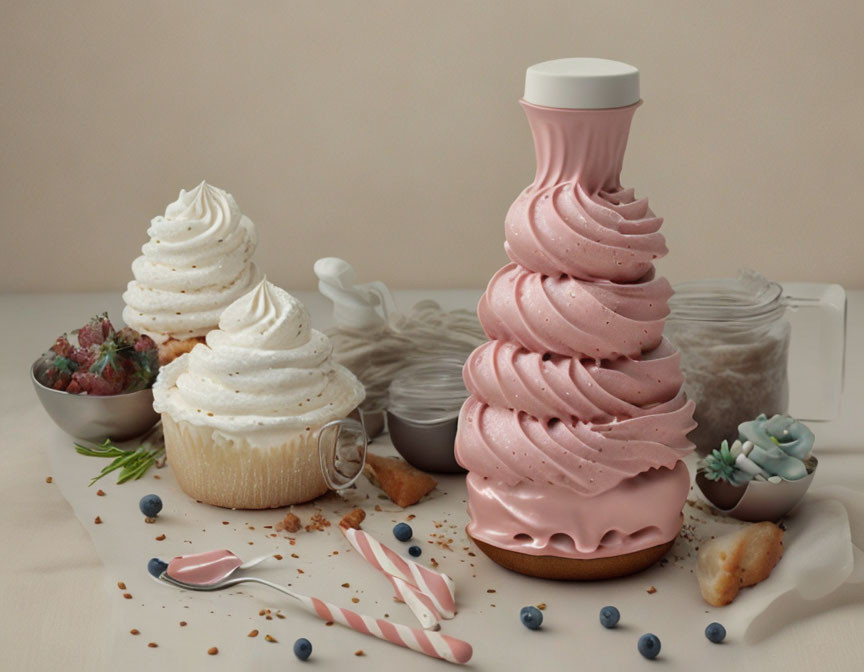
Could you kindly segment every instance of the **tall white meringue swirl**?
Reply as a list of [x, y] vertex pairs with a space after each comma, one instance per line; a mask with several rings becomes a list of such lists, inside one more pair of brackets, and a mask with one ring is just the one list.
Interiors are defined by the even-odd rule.
[[257, 244], [254, 224], [241, 213], [233, 197], [223, 190], [202, 182], [190, 191], [181, 190], [177, 201], [167, 206], [164, 216], [155, 216], [148, 231], [151, 240], [142, 247], [142, 254], [132, 263], [133, 279], [122, 296], [126, 304], [123, 313], [125, 323], [161, 343], [171, 338], [179, 340], [204, 336], [217, 325], [221, 313], [230, 303], [245, 293], [260, 280], [260, 273], [251, 259]]
[[254, 289], [231, 304], [222, 315], [218, 328], [207, 335], [206, 342], [162, 368], [154, 388], [155, 408], [159, 413], [167, 413], [175, 420], [209, 427], [228, 435], [242, 436], [248, 440], [257, 434], [265, 441], [275, 434], [313, 431], [330, 420], [347, 416], [365, 397], [362, 385], [351, 372], [331, 359], [331, 345], [327, 336], [311, 327], [309, 313], [299, 300], [263, 279]]

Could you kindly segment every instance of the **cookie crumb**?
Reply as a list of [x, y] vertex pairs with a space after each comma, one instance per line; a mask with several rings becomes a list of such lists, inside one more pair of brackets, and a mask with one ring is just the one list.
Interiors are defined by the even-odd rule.
[[547, 606], [546, 603], [538, 603], [540, 604], [536, 605], [539, 610], [545, 610]]
[[139, 635], [140, 633], [140, 631], [136, 628], [134, 628], [130, 630], [130, 634], [133, 635]]
[[148, 647], [153, 648], [157, 648], [158, 646], [159, 645], [155, 642], [149, 642], [148, 645]]
[[51, 476], [47, 476], [45, 479], [45, 483], [48, 484], [54, 483], [53, 482], [53, 477]]
[[657, 590], [652, 584], [647, 590], [646, 592], [649, 594], [653, 594], [657, 592]]
[[498, 592], [494, 589], [487, 589], [487, 591], [485, 592], [492, 594]]
[[331, 626], [335, 623], [332, 621], [327, 621], [326, 623], [325, 621], [325, 626]]
[[277, 641], [275, 638], [268, 634], [265, 635], [265, 640], [272, 643], [277, 643]]
[[360, 650], [355, 651], [354, 655], [359, 657], [364, 656], [366, 655], [364, 651], [362, 649], [358, 649]]
[[133, 596], [129, 593], [127, 592], [123, 594], [123, 598], [126, 599], [132, 599]]
[[103, 490], [99, 489], [101, 490], [97, 490], [96, 495], [101, 497], [106, 495], [106, 494]]
[[344, 516], [339, 523], [339, 526], [344, 529], [348, 529], [351, 528], [359, 530], [362, 523], [366, 516], [365, 512], [361, 507], [353, 510]]
[[100, 516], [96, 516], [94, 520], [94, 524], [98, 525], [103, 523], [103, 522]]
[[180, 627], [185, 627], [188, 625], [186, 621], [180, 621], [179, 624]]
[[122, 590], [126, 590], [126, 586], [125, 582], [121, 581], [118, 581], [117, 584], [118, 589]]
[[280, 554], [274, 554], [273, 557], [278, 560], [282, 560], [283, 558], [284, 557]]
[[302, 524], [298, 516], [297, 517], [294, 513], [288, 512], [282, 520], [275, 525], [275, 531], [286, 531], [290, 533], [296, 533], [301, 529]]
[[330, 521], [326, 519], [321, 512], [317, 512], [310, 519], [310, 524], [306, 525], [304, 529], [308, 532], [315, 531], [323, 531], [326, 527], [330, 527], [331, 525]]
[[359, 598], [355, 597], [352, 597], [351, 601], [356, 604], [360, 602]]
[[219, 651], [217, 647], [212, 647], [207, 650], [208, 655], [216, 655], [220, 652]]
[[350, 586], [351, 585], [347, 582], [346, 582], [342, 584], [341, 583], [341, 587], [345, 588], [349, 588]]
[[254, 629], [248, 633], [247, 637], [253, 638], [258, 636], [259, 632], [257, 629]]
[[164, 533], [156, 537], [155, 538], [156, 541], [162, 541], [166, 539], [166, 535]]

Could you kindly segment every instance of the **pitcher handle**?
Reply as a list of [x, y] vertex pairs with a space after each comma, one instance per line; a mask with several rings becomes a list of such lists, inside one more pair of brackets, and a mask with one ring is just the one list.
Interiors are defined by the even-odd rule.
[[790, 345], [790, 415], [805, 420], [832, 420], [839, 414], [845, 374], [846, 330], [846, 292], [839, 284], [807, 283], [783, 283], [783, 298], [788, 308], [787, 316], [792, 326], [792, 335]]
[[318, 448], [320, 467], [327, 486], [332, 490], [340, 490], [352, 486], [362, 473], [366, 460], [368, 441], [362, 414], [358, 411], [359, 420], [352, 417], [330, 421], [320, 428], [318, 438]]

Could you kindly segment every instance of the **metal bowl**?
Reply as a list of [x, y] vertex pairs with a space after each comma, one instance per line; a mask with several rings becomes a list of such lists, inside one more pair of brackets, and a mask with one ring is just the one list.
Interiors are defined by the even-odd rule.
[[403, 458], [417, 468], [427, 472], [446, 473], [464, 473], [464, 469], [456, 462], [454, 448], [458, 419], [457, 417], [431, 423], [424, 423], [408, 420], [388, 411], [387, 416], [389, 432], [394, 446]]
[[55, 423], [63, 430], [74, 437], [87, 441], [100, 442], [108, 438], [114, 441], [121, 442], [140, 436], [159, 420], [159, 415], [153, 410], [153, 394], [151, 389], [110, 396], [94, 396], [74, 394], [49, 388], [40, 383], [37, 377], [38, 369], [43, 362], [40, 358], [30, 367], [31, 379], [37, 395], [43, 407]]

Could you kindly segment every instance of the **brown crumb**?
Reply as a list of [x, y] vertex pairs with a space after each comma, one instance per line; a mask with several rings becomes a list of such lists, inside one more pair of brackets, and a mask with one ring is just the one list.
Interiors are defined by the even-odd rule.
[[313, 531], [323, 531], [326, 527], [330, 527], [331, 525], [330, 521], [325, 518], [321, 512], [317, 512], [310, 519], [310, 524], [306, 525], [304, 529], [308, 532]]
[[382, 512], [383, 510], [381, 506], [377, 504], [374, 506], [374, 510], [377, 512]]
[[272, 615], [269, 615], [269, 614], [265, 616], [266, 621], [267, 620], [273, 620], [273, 619]]
[[487, 591], [485, 592], [492, 594], [490, 593], [495, 593], [498, 592], [494, 589], [487, 589]]
[[117, 583], [117, 587], [121, 590], [126, 590], [126, 584], [122, 581], [118, 581]]
[[153, 648], [157, 648], [158, 646], [159, 645], [155, 642], [149, 642], [148, 645], [148, 647]]
[[266, 611], [263, 609], [261, 609], [258, 613], [259, 616], [261, 616], [265, 615]]
[[96, 516], [94, 520], [94, 524], [98, 525], [103, 523], [103, 522], [100, 516]]
[[130, 634], [133, 635], [139, 635], [140, 633], [140, 631], [136, 628], [134, 628], [130, 630]]
[[652, 584], [647, 590], [646, 592], [649, 594], [653, 594], [657, 592], [657, 590]]
[[341, 583], [341, 587], [345, 588], [349, 588], [350, 586], [351, 585], [347, 582], [346, 582], [342, 584]]
[[546, 603], [538, 603], [540, 604], [536, 605], [539, 610], [545, 610], [547, 606]]
[[166, 539], [166, 535], [164, 533], [160, 535], [156, 537], [155, 536], [155, 540], [160, 541], [162, 541]]
[[299, 559], [299, 555], [295, 553], [291, 553], [291, 557], [295, 559]]
[[229, 521], [222, 521], [223, 526], [224, 525], [228, 525], [230, 524]]
[[303, 569], [297, 568], [297, 572], [300, 574], [304, 574], [305, 573]]
[[208, 655], [217, 655], [219, 652], [218, 648], [214, 646], [214, 647], [209, 648], [207, 651]]
[[280, 554], [274, 554], [273, 557], [278, 560], [282, 560], [283, 558], [284, 557]]
[[327, 621], [326, 623], [325, 621], [325, 626], [331, 626], [335, 623], [332, 621]]
[[284, 614], [277, 612], [276, 615], [277, 618], [281, 619], [285, 619], [286, 617]]
[[356, 508], [344, 516], [339, 523], [339, 526], [344, 529], [354, 528], [355, 529], [359, 529], [366, 516], [365, 511], [361, 508]]
[[364, 656], [366, 655], [364, 651], [362, 649], [358, 649], [360, 650], [355, 651], [354, 655], [360, 657], [360, 656]]
[[180, 627], [185, 627], [188, 625], [186, 621], [180, 621], [179, 624]]
[[279, 641], [275, 639], [275, 638], [268, 634], [265, 635], [265, 640], [272, 643], [276, 643]]
[[96, 495], [102, 497], [100, 496], [105, 496], [106, 494], [103, 490], [99, 489], [101, 490], [97, 490]]
[[351, 601], [356, 604], [360, 602], [359, 598], [355, 597], [352, 597]]
[[253, 638], [258, 636], [259, 632], [257, 629], [254, 629], [248, 633], [247, 637]]
[[157, 474], [154, 474], [154, 479], [160, 480], [161, 478], [161, 476]]
[[302, 524], [298, 516], [297, 517], [294, 513], [288, 512], [282, 520], [275, 525], [275, 531], [286, 531], [290, 533], [296, 533], [301, 529]]
[[416, 515], [414, 514], [409, 514], [406, 518], [407, 522], [408, 520], [409, 522], [415, 518], [416, 518]]
[[53, 482], [53, 477], [51, 476], [47, 476], [45, 479], [45, 483], [48, 484], [54, 483]]
[[132, 599], [133, 596], [129, 593], [127, 592], [123, 594], [123, 598], [126, 599]]

